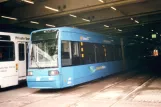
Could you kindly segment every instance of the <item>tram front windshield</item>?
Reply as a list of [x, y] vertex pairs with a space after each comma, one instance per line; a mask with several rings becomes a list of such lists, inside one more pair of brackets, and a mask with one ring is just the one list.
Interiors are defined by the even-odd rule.
[[50, 31], [42, 31], [34, 33], [32, 33], [31, 40], [30, 49], [29, 53], [30, 51], [30, 57], [29, 61], [30, 59], [29, 67], [32, 68], [40, 68], [57, 67], [58, 65], [58, 31], [52, 30]]

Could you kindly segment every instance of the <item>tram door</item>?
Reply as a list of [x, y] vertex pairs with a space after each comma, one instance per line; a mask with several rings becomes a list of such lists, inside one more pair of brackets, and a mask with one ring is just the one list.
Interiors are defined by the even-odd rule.
[[26, 75], [27, 75], [28, 63], [28, 51], [29, 53], [28, 43], [27, 42], [25, 43], [26, 47]]
[[18, 57], [19, 55], [18, 60], [18, 72], [20, 79], [22, 76], [22, 78], [26, 76], [26, 44], [22, 42], [18, 43]]

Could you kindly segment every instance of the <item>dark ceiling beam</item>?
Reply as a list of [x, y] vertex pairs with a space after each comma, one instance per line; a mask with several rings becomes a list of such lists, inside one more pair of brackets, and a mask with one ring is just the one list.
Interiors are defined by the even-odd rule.
[[[96, 31], [100, 31], [98, 30], [103, 31], [105, 30], [106, 31], [114, 30], [115, 28], [119, 29], [123, 29], [122, 30], [126, 28], [129, 29], [130, 32], [130, 29], [135, 28], [137, 29], [137, 27], [145, 27], [147, 24], [148, 28], [150, 24], [160, 23], [161, 21], [161, 19], [157, 19], [159, 20], [145, 22], [139, 24], [135, 24], [134, 22], [134, 24], [130, 24], [124, 25], [114, 26], [110, 28], [105, 28], [101, 29], [103, 28], [97, 29], [99, 28], [88, 29], [86, 30]], [[148, 24], [149, 24], [149, 25], [148, 26]], [[151, 27], [152, 27], [152, 26], [151, 25]]]
[[[129, 17], [128, 20], [128, 21], [123, 18], [116, 18], [114, 21], [113, 19], [107, 22], [104, 23], [106, 23], [110, 22], [113, 23], [113, 26], [110, 26], [110, 28], [106, 28], [100, 23], [89, 24], [87, 25], [82, 26], [78, 26], [78, 28], [82, 28], [87, 30], [96, 31], [101, 32], [99, 31], [104, 31], [104, 30], [108, 32], [109, 31], [114, 29], [115, 28], [124, 30], [124, 29], [128, 28], [128, 30], [129, 32], [131, 28], [134, 27], [139, 28], [136, 26], [143, 26], [141, 25], [148, 26], [148, 24], [159, 23], [161, 22], [161, 16], [155, 16], [155, 17], [151, 14], [145, 14], [143, 15], [138, 15], [143, 17], [139, 17], [139, 21], [140, 20], [142, 21], [138, 24], [134, 22], [130, 21]], [[25, 26], [26, 27], [28, 26], [32, 28], [33, 27], [35, 26], [31, 26], [31, 24], [30, 23], [26, 23]], [[42, 28], [46, 26], [43, 25], [34, 25], [38, 27], [35, 28]], [[66, 21], [71, 21], [67, 19], [69, 18], [68, 17], [66, 19]], [[151, 17], [149, 18], [146, 17]], [[121, 32], [116, 32], [119, 33]], [[117, 19], [119, 20], [116, 20]], [[22, 25], [23, 27], [23, 24]], [[93, 27], [90, 27], [91, 26]]]
[[[103, 24], [107, 23], [107, 24], [113, 21], [121, 20], [125, 19], [130, 20], [131, 17], [138, 18], [143, 17], [147, 17], [151, 15], [160, 14], [161, 12], [161, 10], [155, 11], [139, 14], [132, 15], [128, 16], [123, 16], [118, 12], [112, 12], [112, 10], [108, 9], [110, 10], [103, 11], [105, 10], [93, 11], [95, 12], [95, 16], [99, 15], [101, 17], [95, 17], [95, 19], [89, 23], [89, 22], [82, 21], [82, 19], [81, 18], [77, 18], [77, 19], [67, 16], [62, 17], [54, 19], [40, 20], [43, 24], [48, 23], [55, 24], [53, 25], [60, 26], [69, 26], [82, 27], [84, 26], [97, 24], [100, 23], [98, 24], [105, 23]], [[87, 13], [89, 12], [85, 13], [87, 14], [86, 17], [89, 18], [87, 17], [92, 16], [92, 12]], [[111, 13], [110, 15], [106, 13]], [[80, 14], [79, 16], [81, 16]]]
[[[78, 13], [90, 11], [99, 10], [104, 8], [108, 8], [112, 6], [118, 6], [133, 3], [146, 1], [144, 0], [117, 0], [105, 3], [100, 3], [99, 1], [87, 0], [78, 4], [78, 2], [74, 0], [60, 1], [54, 0], [50, 0], [45, 2], [39, 3], [35, 4], [37, 5], [32, 5], [18, 8], [13, 11], [12, 14], [14, 16], [21, 19], [19, 22], [24, 22], [32, 20], [42, 19], [43, 18], [54, 17], [58, 17], [71, 14], [74, 13]], [[55, 8], [63, 8], [63, 10], [60, 9], [60, 12], [54, 12], [50, 10], [45, 9], [44, 6], [45, 5]]]
[[[81, 16], [77, 20], [72, 18], [67, 18], [67, 16], [66, 16], [59, 18], [53, 18], [45, 20], [45, 22], [51, 23], [55, 24], [59, 26], [76, 26], [76, 27], [98, 23], [103, 23], [109, 21], [109, 22], [112, 21], [124, 19], [130, 19], [132, 17], [136, 19], [140, 17], [145, 16], [157, 14], [160, 14], [161, 12], [161, 8], [155, 8], [155, 4], [157, 3], [153, 3], [153, 1], [148, 2], [148, 6], [147, 5], [146, 1], [144, 5], [144, 3], [138, 4], [139, 3], [134, 4], [130, 4], [130, 6], [134, 7], [132, 11], [138, 9], [138, 8], [147, 7], [149, 7], [150, 3], [151, 4], [153, 5], [150, 7], [154, 7], [152, 8], [148, 8], [144, 10], [140, 9], [143, 11], [135, 11], [134, 14], [127, 13], [127, 12], [124, 8], [126, 9], [128, 6], [129, 10], [128, 8], [129, 11], [130, 9], [129, 5], [115, 7], [117, 8], [117, 11], [113, 11], [109, 8], [110, 9], [104, 9], [98, 10], [77, 14], [75, 15]], [[93, 17], [93, 16], [96, 18], [92, 19], [90, 23], [85, 22], [81, 21], [81, 17], [82, 17], [87, 18]], [[63, 21], [66, 20], [66, 22]]]
[[102, 26], [97, 26], [97, 24], [91, 24], [93, 25], [90, 25], [94, 27], [86, 26], [88, 27], [82, 26], [79, 28], [85, 28], [89, 30], [96, 31], [100, 31], [98, 30], [102, 31], [106, 30], [104, 31], [109, 31], [115, 29], [115, 28], [120, 29], [122, 30], [127, 29], [130, 31], [130, 29], [134, 28], [134, 27], [136, 28], [141, 27], [141, 28], [145, 27], [143, 28], [147, 27], [153, 29], [153, 26], [148, 26], [156, 23], [160, 23], [161, 21], [161, 15], [152, 16], [154, 15], [148, 17], [151, 17], [149, 18], [145, 17], [141, 17], [139, 18], [140, 22], [139, 24], [134, 22], [135, 21], [123, 20], [114, 21], [110, 22], [113, 23], [113, 26], [111, 26], [108, 28], [106, 28]]
[[107, 19], [97, 20], [98, 21], [93, 21], [89, 23], [84, 23], [76, 24], [66, 25], [68, 26], [72, 26], [70, 25], [74, 26], [78, 26], [77, 27], [85, 25], [94, 24], [106, 22], [114, 21], [126, 19], [130, 20], [131, 17], [139, 18], [140, 17], [151, 15], [157, 14], [161, 14], [161, 10], [159, 10], [157, 11], [149, 12], [140, 14], [136, 14], [128, 16], [119, 17]]

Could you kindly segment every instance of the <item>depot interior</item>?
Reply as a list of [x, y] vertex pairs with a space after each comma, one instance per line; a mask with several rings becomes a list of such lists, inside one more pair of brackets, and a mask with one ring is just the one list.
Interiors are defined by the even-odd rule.
[[[161, 0], [81, 0], [83, 1], [78, 3], [78, 0], [0, 0], [0, 31], [5, 32], [9, 32], [30, 34], [34, 30], [46, 28], [62, 27], [64, 26], [83, 29], [86, 30], [99, 33], [110, 36], [120, 37], [124, 39], [129, 41], [124, 43], [124, 47], [132, 47], [139, 49], [134, 52], [131, 48], [127, 48], [128, 52], [129, 53], [133, 53], [133, 56], [128, 56], [128, 53], [125, 58], [138, 58], [145, 59], [149, 61], [150, 66], [155, 65], [155, 67], [159, 67], [159, 57], [161, 53], [161, 4]], [[142, 54], [137, 54], [138, 50]]]

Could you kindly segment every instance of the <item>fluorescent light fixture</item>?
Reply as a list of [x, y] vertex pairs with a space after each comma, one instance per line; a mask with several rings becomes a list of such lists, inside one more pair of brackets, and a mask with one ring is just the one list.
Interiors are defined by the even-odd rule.
[[37, 24], [39, 24], [39, 22], [31, 21], [30, 22], [30, 23]]
[[13, 20], [17, 20], [17, 18], [10, 17], [6, 16], [2, 16], [0, 17]]
[[131, 20], [134, 20], [132, 17]]
[[147, 40], [149, 39], [147, 38], [146, 38]]
[[71, 14], [69, 14], [70, 16], [76, 18], [78, 16]]
[[135, 20], [136, 23], [139, 23], [139, 21]]
[[109, 28], [109, 26], [107, 25], [105, 25], [103, 26]]
[[103, 3], [105, 2], [102, 0], [97, 0], [99, 1]]
[[158, 34], [158, 32], [155, 33]]
[[46, 25], [46, 26], [53, 27], [55, 27], [55, 25], [47, 24]]
[[117, 10], [115, 7], [111, 7], [111, 9], [116, 10]]
[[34, 4], [34, 2], [30, 0], [22, 0], [22, 1], [27, 3]]
[[88, 22], [90, 22], [90, 20], [83, 18], [81, 19]]
[[137, 34], [136, 36], [138, 36]]
[[142, 38], [144, 38], [143, 36]]
[[45, 6], [45, 8], [50, 10], [58, 12], [59, 10], [54, 8], [48, 7], [50, 6]]
[[153, 31], [155, 30], [150, 30]]
[[121, 28], [120, 30], [119, 28], [118, 31], [122, 32]]

